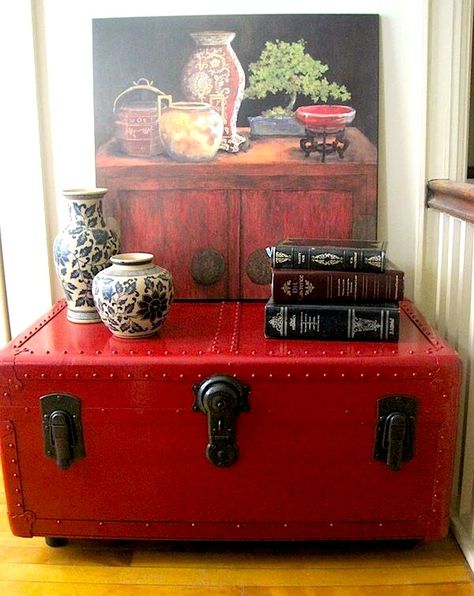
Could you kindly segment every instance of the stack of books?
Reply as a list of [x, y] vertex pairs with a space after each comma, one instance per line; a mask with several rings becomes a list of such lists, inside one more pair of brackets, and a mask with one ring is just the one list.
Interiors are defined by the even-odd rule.
[[274, 338], [398, 342], [400, 312], [399, 301], [403, 299], [404, 287], [404, 272], [394, 267], [386, 258], [386, 243], [382, 241], [349, 240], [287, 239], [268, 249], [272, 267], [272, 295], [265, 307], [265, 337]]

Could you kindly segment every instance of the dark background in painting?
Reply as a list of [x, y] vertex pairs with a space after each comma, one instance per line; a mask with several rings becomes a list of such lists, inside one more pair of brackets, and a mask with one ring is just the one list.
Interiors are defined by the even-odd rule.
[[[181, 87], [181, 72], [196, 45], [188, 33], [209, 30], [225, 30], [237, 32], [232, 45], [248, 78], [248, 64], [257, 60], [266, 41], [278, 39], [290, 42], [302, 39], [306, 41], [306, 51], [313, 57], [328, 65], [327, 80], [346, 85], [353, 95], [348, 103], [358, 110], [354, 124], [377, 146], [378, 100], [378, 15], [240, 15], [229, 16], [149, 17], [141, 18], [98, 19], [93, 22], [94, 92], [96, 147], [113, 137], [113, 102], [117, 95], [141, 77], [154, 80], [154, 85], [177, 101], [184, 99]], [[238, 117], [238, 126], [248, 126], [248, 116], [253, 116], [270, 107], [287, 103], [286, 96], [269, 96], [264, 100], [243, 100]], [[298, 97], [297, 106], [311, 103], [310, 98]]]

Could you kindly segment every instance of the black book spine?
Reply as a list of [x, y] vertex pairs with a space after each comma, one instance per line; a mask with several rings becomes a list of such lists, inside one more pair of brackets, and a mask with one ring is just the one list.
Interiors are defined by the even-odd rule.
[[381, 341], [394, 342], [398, 340], [400, 311], [398, 305], [394, 304], [375, 305], [363, 304], [339, 305], [315, 304], [279, 304], [270, 300], [265, 307], [265, 337], [272, 338], [335, 340], [368, 341]]
[[312, 246], [278, 245], [272, 249], [272, 267], [276, 269], [309, 269], [318, 270], [325, 269], [355, 271], [368, 271], [383, 272], [385, 268], [385, 250], [370, 248], [349, 248], [325, 246]]

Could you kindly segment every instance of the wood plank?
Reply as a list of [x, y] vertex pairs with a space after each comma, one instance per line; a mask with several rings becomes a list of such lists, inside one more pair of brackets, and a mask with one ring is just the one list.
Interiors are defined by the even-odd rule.
[[40, 565], [72, 565], [103, 566], [108, 567], [129, 566], [132, 556], [133, 551], [116, 548], [91, 549], [91, 548], [49, 548], [43, 540], [40, 544], [35, 540], [35, 546], [23, 546], [23, 544], [7, 546], [2, 545], [1, 552], [1, 559], [4, 564], [13, 564], [28, 563]]
[[[64, 585], [52, 583], [24, 582], [6, 582], [0, 580], [0, 589], [9, 596], [82, 596], [86, 593], [90, 596], [146, 596], [150, 595], [167, 596], [176, 596], [177, 592], [181, 596], [311, 596], [400, 596], [400, 586], [350, 587], [341, 587], [329, 588], [325, 587], [297, 588], [292, 587], [270, 588], [239, 587], [233, 588], [207, 587], [179, 587], [179, 592], [173, 587], [162, 587], [110, 585], [106, 586], [81, 583]], [[438, 585], [408, 586], [403, 588], [403, 596], [471, 596], [474, 592], [474, 586], [462, 583], [447, 586], [442, 588]]]
[[400, 586], [346, 587], [313, 587], [309, 588], [287, 587], [245, 587], [241, 596], [399, 596], [402, 594], [404, 596], [471, 596], [474, 592], [474, 585], [466, 583], [456, 583], [444, 586], [430, 584], [411, 586], [404, 586], [401, 593]]
[[438, 550], [420, 545], [412, 549], [392, 546], [389, 554], [386, 549], [367, 548], [363, 549], [355, 545], [353, 550], [347, 549], [327, 549], [314, 547], [310, 549], [281, 552], [275, 551], [260, 552], [251, 547], [246, 550], [230, 552], [216, 552], [208, 551], [204, 553], [171, 551], [166, 553], [151, 549], [142, 550], [139, 544], [133, 554], [131, 565], [138, 567], [190, 567], [209, 568], [218, 567], [255, 569], [260, 568], [284, 569], [297, 567], [302, 569], [341, 568], [390, 568], [402, 565], [408, 567], [422, 567], [456, 565], [459, 561], [459, 551], [453, 547], [449, 549], [442, 548]]
[[85, 596], [90, 596], [152, 596], [194, 596], [242, 596], [242, 588], [228, 588], [205, 586], [207, 587], [191, 587], [179, 586], [179, 593], [175, 587], [161, 586], [138, 586], [109, 584], [111, 585], [99, 585], [84, 583], [70, 583], [66, 584], [33, 582], [12, 582], [0, 580], [0, 591], [9, 596]]
[[356, 586], [401, 585], [436, 583], [444, 584], [469, 582], [471, 578], [465, 565], [438, 566], [432, 567], [362, 569], [358, 568], [314, 569], [302, 569], [297, 567], [286, 569], [215, 568], [211, 569], [185, 568], [116, 567], [112, 568], [84, 565], [45, 565], [0, 563], [0, 578], [10, 581], [32, 581], [70, 583], [87, 582], [99, 584], [109, 584], [179, 586], [222, 586], [226, 587], [243, 585], [254, 586], [299, 586], [303, 587], [320, 586]]

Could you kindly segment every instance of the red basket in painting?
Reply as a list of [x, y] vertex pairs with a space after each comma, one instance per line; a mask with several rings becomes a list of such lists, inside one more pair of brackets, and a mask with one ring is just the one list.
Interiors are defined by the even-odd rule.
[[[172, 98], [153, 86], [153, 81], [141, 78], [132, 86], [120, 93], [114, 101], [113, 110], [115, 117], [115, 135], [121, 151], [131, 156], [148, 157], [162, 153], [163, 147], [159, 132], [159, 121], [161, 113], [161, 106], [163, 99], [171, 104]], [[127, 95], [127, 101], [119, 105], [119, 102]]]

